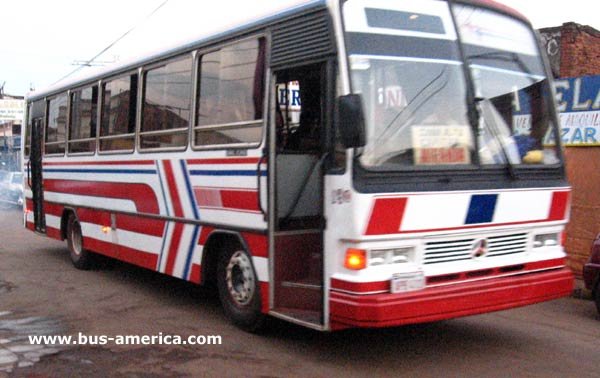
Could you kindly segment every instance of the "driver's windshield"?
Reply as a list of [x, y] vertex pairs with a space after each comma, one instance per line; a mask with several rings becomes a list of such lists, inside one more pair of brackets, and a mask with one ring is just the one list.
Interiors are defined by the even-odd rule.
[[[445, 0], [349, 0], [344, 3], [343, 12], [353, 91], [362, 95], [367, 127], [367, 143], [360, 155], [360, 162], [367, 169], [404, 169], [408, 167], [468, 167], [476, 165], [541, 165], [559, 163], [555, 142], [555, 119], [548, 111], [550, 90], [534, 35], [528, 26], [520, 21], [489, 10], [457, 3], [451, 8]], [[468, 96], [469, 81], [473, 89]], [[469, 111], [478, 118], [468, 117]], [[466, 71], [463, 61], [470, 66]]]

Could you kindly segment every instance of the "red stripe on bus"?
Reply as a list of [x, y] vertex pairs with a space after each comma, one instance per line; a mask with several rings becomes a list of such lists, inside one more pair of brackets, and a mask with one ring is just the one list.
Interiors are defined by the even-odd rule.
[[214, 229], [215, 228], [205, 226], [203, 228], [202, 226], [201, 232], [198, 243], [198, 245], [205, 245], [211, 233]]
[[260, 288], [259, 288], [261, 296], [261, 309], [262, 313], [267, 314], [268, 314], [270, 310], [269, 295], [269, 283], [267, 282], [259, 281]]
[[258, 198], [256, 190], [243, 191], [239, 190], [221, 190], [221, 195], [222, 203], [224, 208], [233, 209], [247, 210], [252, 211], [259, 211], [258, 204]]
[[165, 271], [166, 274], [173, 275], [174, 268], [176, 259], [177, 256], [182, 234], [183, 233], [184, 225], [180, 223], [175, 223], [173, 234], [171, 239], [171, 243], [168, 252], [168, 256]]
[[511, 277], [497, 278], [483, 281], [465, 282], [460, 284], [429, 288], [423, 290], [397, 294], [386, 293], [370, 295], [355, 295], [347, 293], [331, 291], [329, 304], [331, 329], [342, 329], [350, 326], [359, 327], [385, 327], [434, 321], [506, 309], [554, 299], [570, 295], [573, 289], [573, 275], [568, 267]]
[[156, 266], [158, 259], [158, 255], [126, 247], [119, 245], [118, 247], [119, 255], [119, 259], [136, 265], [147, 269], [156, 270]]
[[243, 232], [242, 235], [243, 238], [246, 242], [249, 249], [250, 254], [255, 257], [261, 257], [268, 258], [268, 240], [266, 235]]
[[84, 236], [83, 239], [83, 247], [88, 250], [116, 259], [120, 259], [120, 256], [118, 256], [117, 248], [118, 246], [112, 243]]
[[176, 180], [172, 166], [170, 161], [166, 160], [162, 162], [166, 176], [168, 189], [171, 199], [176, 218], [177, 217], [184, 217], [184, 214], [178, 192]]
[[563, 220], [566, 218], [569, 200], [570, 191], [557, 191], [553, 193], [551, 206], [548, 218], [549, 221]]
[[148, 184], [136, 183], [124, 183], [72, 180], [61, 180], [48, 179], [44, 180], [44, 191], [85, 196], [91, 196], [118, 199], [130, 200], [135, 204], [137, 211], [152, 214], [159, 214], [159, 208], [155, 192]]
[[26, 227], [28, 230], [35, 231], [35, 226], [33, 222], [31, 222], [27, 221], [26, 223]]
[[[427, 285], [435, 286], [441, 284], [456, 282], [479, 281], [477, 280], [495, 278], [510, 275], [528, 274], [535, 271], [557, 269], [563, 268], [566, 264], [564, 258], [554, 259], [500, 267], [485, 269], [485, 275], [476, 274], [484, 271], [467, 271], [444, 274], [445, 275], [431, 276], [427, 277]], [[364, 294], [382, 292], [388, 292], [390, 289], [390, 280], [370, 282], [350, 282], [332, 278], [331, 281], [331, 289], [358, 294]]]
[[336, 290], [348, 291], [355, 293], [366, 293], [373, 292], [390, 291], [390, 280], [383, 281], [371, 282], [350, 282], [332, 278], [331, 281], [331, 289]]
[[189, 278], [189, 281], [198, 284], [202, 283], [201, 282], [201, 266], [198, 264], [192, 264], [191, 270]]
[[84, 237], [83, 241], [84, 243], [84, 248], [109, 257], [115, 258], [142, 267], [153, 270], [155, 270], [158, 256], [154, 254], [139, 250], [130, 248], [104, 241], [88, 237]]
[[153, 165], [156, 163], [152, 160], [148, 160], [132, 161], [128, 160], [126, 161], [105, 161], [101, 162], [95, 161], [64, 162], [44, 162], [43, 165], [46, 166], [81, 166], [85, 165], [98, 166], [111, 165], [109, 166], [120, 165]]
[[116, 223], [117, 229], [158, 237], [163, 237], [166, 221], [135, 216], [129, 215], [117, 214], [116, 219]]
[[58, 240], [63, 240], [62, 237], [61, 230], [53, 227], [48, 227], [47, 225], [46, 230], [46, 235], [51, 238]]
[[[163, 166], [167, 182], [167, 185], [175, 216], [178, 217], [185, 217], [177, 188], [176, 178], [170, 160], [163, 161]], [[181, 223], [175, 223], [170, 245], [168, 250], [167, 263], [165, 269], [166, 274], [173, 275], [174, 268], [179, 248], [184, 227]]]
[[404, 214], [408, 198], [403, 197], [401, 198], [376, 198], [374, 202], [367, 228], [365, 234], [370, 235], [391, 234], [400, 232], [400, 228]]
[[64, 206], [51, 203], [47, 202], [44, 202], [43, 207], [45, 215], [46, 214], [61, 217], [64, 209]]
[[84, 208], [80, 208], [75, 211], [77, 211], [77, 215], [79, 222], [89, 223], [94, 224], [101, 226], [108, 226], [108, 227], [112, 226], [111, 221], [110, 213], [106, 211], [91, 209]]

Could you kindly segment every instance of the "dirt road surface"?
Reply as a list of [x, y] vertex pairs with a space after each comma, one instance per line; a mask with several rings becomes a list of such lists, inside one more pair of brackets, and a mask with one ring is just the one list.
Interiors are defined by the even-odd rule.
[[[214, 289], [206, 289], [122, 263], [92, 271], [78, 271], [71, 265], [65, 244], [42, 237], [22, 228], [20, 210], [0, 210], [0, 377], [54, 377], [75, 376], [98, 377], [222, 376], [255, 377], [405, 376], [410, 377], [597, 377], [600, 351], [600, 322], [592, 302], [570, 298], [508, 311], [428, 324], [380, 330], [351, 330], [335, 333], [321, 333], [273, 320], [268, 330], [260, 335], [248, 334], [230, 325], [224, 317]], [[190, 335], [221, 336], [221, 345], [118, 345], [110, 342], [105, 345], [68, 346], [33, 345], [27, 340], [30, 335], [76, 335], [80, 333], [87, 336], [152, 335], [177, 335], [185, 338]]]

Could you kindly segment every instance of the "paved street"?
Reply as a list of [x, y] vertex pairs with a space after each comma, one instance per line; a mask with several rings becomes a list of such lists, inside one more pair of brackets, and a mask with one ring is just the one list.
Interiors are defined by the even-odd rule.
[[[121, 263], [91, 271], [77, 271], [70, 263], [65, 244], [38, 236], [22, 228], [20, 211], [11, 208], [0, 213], [0, 377], [57, 377], [79, 375], [90, 377], [119, 376], [155, 377], [162, 376], [191, 376], [322, 377], [333, 376], [508, 377], [597, 377], [600, 351], [600, 322], [592, 302], [569, 298], [509, 311], [429, 324], [381, 330], [352, 330], [329, 334], [312, 331], [273, 320], [269, 330], [261, 335], [250, 335], [229, 324], [223, 316], [215, 290], [197, 288], [193, 285]], [[48, 334], [75, 335], [79, 332], [86, 335], [218, 335], [222, 337], [222, 345], [172, 346], [120, 346], [112, 344], [97, 346], [60, 347], [28, 345], [26, 336]]]

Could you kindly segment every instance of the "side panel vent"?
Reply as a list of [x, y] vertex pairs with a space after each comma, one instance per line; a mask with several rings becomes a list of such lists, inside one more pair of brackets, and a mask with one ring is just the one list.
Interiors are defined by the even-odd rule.
[[272, 42], [271, 65], [274, 69], [321, 60], [336, 53], [331, 20], [326, 9], [322, 9], [296, 17], [274, 25], [272, 29]]

